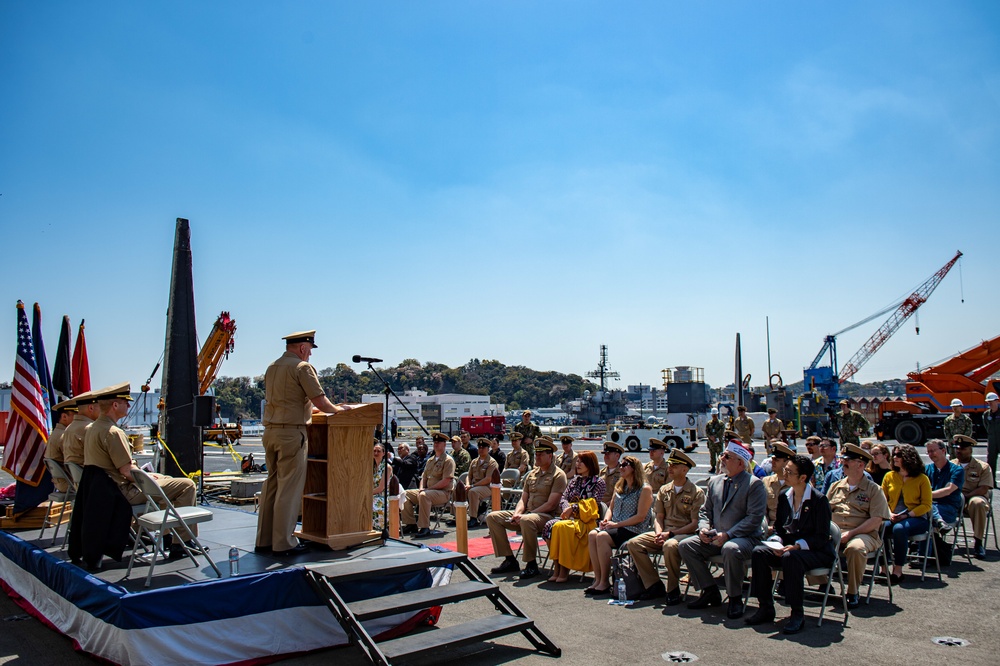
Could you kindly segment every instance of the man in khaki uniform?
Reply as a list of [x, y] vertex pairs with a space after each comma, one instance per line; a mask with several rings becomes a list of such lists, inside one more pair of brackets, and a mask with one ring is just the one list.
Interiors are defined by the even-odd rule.
[[965, 513], [971, 517], [975, 541], [974, 552], [976, 559], [985, 559], [984, 539], [990, 506], [987, 498], [993, 487], [993, 472], [987, 464], [974, 458], [972, 452], [975, 441], [972, 437], [964, 435], [955, 435], [953, 443], [957, 457], [951, 461], [965, 469], [965, 476], [962, 492], [965, 499]]
[[622, 446], [612, 441], [608, 440], [603, 442], [603, 454], [605, 465], [601, 470], [600, 474], [605, 481], [605, 494], [601, 500], [607, 507], [614, 495], [614, 489], [620, 477], [621, 473], [619, 462], [621, 455], [624, 451]]
[[576, 465], [579, 455], [571, 448], [575, 438], [568, 435], [560, 435], [560, 442], [562, 446], [562, 451], [556, 459], [556, 463], [561, 470], [566, 474], [567, 480], [571, 480], [576, 474]]
[[649, 442], [649, 452], [650, 460], [644, 466], [644, 473], [645, 481], [651, 486], [654, 496], [667, 481], [668, 477], [668, 464], [664, 459], [667, 449], [666, 443], [659, 439], [655, 438], [651, 438]]
[[781, 433], [783, 429], [783, 424], [781, 420], [777, 418], [777, 410], [774, 408], [769, 408], [767, 411], [769, 415], [769, 419], [762, 424], [762, 432], [766, 451], [770, 455], [773, 440], [781, 439]]
[[490, 455], [490, 440], [486, 438], [478, 438], [477, 443], [479, 456], [471, 462], [468, 479], [468, 509], [469, 515], [468, 528], [480, 527], [479, 510], [481, 502], [489, 502], [492, 495], [491, 484], [494, 473], [498, 471], [498, 464]]
[[[540, 438], [536, 445], [536, 466], [526, 476], [521, 497], [514, 511], [502, 511], [492, 512], [486, 517], [495, 556], [504, 557], [504, 562], [490, 571], [495, 574], [513, 572], [519, 572], [520, 579], [528, 579], [540, 575], [536, 562], [538, 534], [547, 522], [557, 513], [561, 496], [567, 485], [566, 476], [554, 463], [555, 445], [546, 438]], [[522, 558], [526, 564], [522, 572], [511, 548], [507, 534], [507, 528], [521, 533], [523, 541]]]
[[795, 454], [785, 443], [776, 442], [772, 450], [772, 474], [762, 478], [767, 494], [767, 502], [766, 517], [769, 528], [768, 533], [773, 532], [774, 524], [779, 499], [787, 489], [785, 478], [785, 468], [789, 460], [793, 458]]
[[[102, 468], [116, 484], [131, 505], [145, 504], [145, 498], [134, 482], [133, 471], [139, 470], [132, 458], [132, 449], [126, 434], [116, 423], [128, 414], [129, 403], [132, 399], [129, 382], [93, 391], [91, 395], [99, 407], [100, 415], [86, 431], [84, 450], [84, 465]], [[183, 507], [195, 506], [196, 484], [189, 479], [149, 473], [174, 506]], [[183, 547], [178, 541], [169, 543], [170, 559], [179, 559], [185, 556]], [[192, 526], [192, 530], [197, 534], [197, 526]]]
[[[63, 439], [67, 427], [72, 423], [77, 411], [75, 404], [72, 398], [57, 404], [52, 408], [53, 419], [57, 422], [47, 441], [44, 457], [60, 463], [64, 463]], [[58, 492], [66, 492], [68, 488], [67, 480], [52, 478], [53, 482]]]
[[525, 476], [528, 470], [529, 460], [527, 452], [522, 449], [521, 442], [523, 437], [518, 431], [511, 434], [512, 453], [507, 454], [506, 458], [505, 469], [515, 469], [519, 471], [521, 478]]
[[747, 411], [746, 407], [741, 405], [737, 408], [738, 412], [738, 416], [733, 423], [733, 429], [737, 434], [740, 440], [746, 444], [750, 444], [754, 435], [756, 426], [752, 419], [747, 416]]
[[62, 439], [63, 462], [70, 462], [84, 466], [84, 441], [86, 430], [100, 415], [100, 410], [92, 391], [88, 391], [73, 398], [77, 407], [77, 412], [72, 421], [67, 427]]
[[432, 532], [429, 528], [431, 507], [448, 504], [454, 487], [455, 461], [445, 450], [449, 439], [447, 435], [434, 431], [431, 436], [433, 444], [433, 457], [427, 461], [418, 489], [407, 490], [401, 513], [401, 519], [404, 526], [402, 534], [415, 534], [415, 538], [425, 538], [444, 535], [439, 531]]
[[887, 501], [881, 487], [865, 475], [865, 465], [873, 460], [870, 453], [853, 444], [847, 444], [843, 453], [842, 467], [844, 477], [830, 486], [828, 498], [833, 520], [842, 530], [841, 539], [842, 552], [847, 564], [848, 576], [847, 604], [851, 609], [859, 605], [859, 589], [865, 571], [867, 554], [876, 551], [881, 544], [879, 533], [884, 521], [891, 517]]
[[263, 442], [267, 473], [259, 505], [255, 552], [284, 556], [300, 554], [308, 550], [308, 546], [297, 542], [293, 534], [299, 517], [306, 477], [308, 447], [306, 426], [310, 422], [313, 407], [324, 413], [334, 413], [346, 409], [332, 403], [326, 396], [320, 384], [315, 368], [308, 362], [315, 345], [315, 330], [299, 332], [284, 336], [286, 351], [265, 371], [265, 397]]
[[[687, 479], [687, 473], [697, 465], [682, 450], [674, 448], [666, 462], [669, 472], [670, 481], [662, 486], [654, 499], [653, 508], [655, 513], [654, 530], [635, 537], [627, 542], [627, 548], [646, 589], [639, 596], [639, 600], [649, 600], [666, 594], [666, 605], [674, 605], [681, 602], [679, 583], [681, 561], [678, 545], [680, 536], [694, 533], [697, 528], [700, 509], [705, 500], [704, 491]], [[668, 585], [664, 586], [650, 558], [650, 553], [662, 552]]]

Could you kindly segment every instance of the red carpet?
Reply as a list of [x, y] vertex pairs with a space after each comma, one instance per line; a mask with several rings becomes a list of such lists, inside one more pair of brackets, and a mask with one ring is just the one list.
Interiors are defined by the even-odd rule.
[[[470, 560], [494, 554], [491, 540], [489, 536], [480, 536], [476, 535], [469, 538], [468, 543]], [[512, 549], [516, 551], [521, 539], [520, 534], [508, 532], [508, 537], [510, 541]], [[436, 545], [457, 552], [457, 542], [448, 542]], [[539, 543], [544, 545], [543, 541], [539, 538]]]

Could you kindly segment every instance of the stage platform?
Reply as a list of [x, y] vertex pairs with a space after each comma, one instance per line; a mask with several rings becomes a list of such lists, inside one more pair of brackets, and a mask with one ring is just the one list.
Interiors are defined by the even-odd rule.
[[[0, 579], [6, 592], [31, 614], [72, 639], [82, 651], [116, 664], [226, 664], [265, 663], [292, 655], [347, 644], [347, 635], [307, 581], [306, 568], [362, 560], [389, 560], [411, 554], [418, 546], [395, 541], [336, 552], [316, 549], [295, 557], [279, 558], [255, 554], [256, 514], [213, 505], [214, 520], [200, 525], [200, 539], [224, 575], [220, 579], [202, 556], [197, 567], [188, 559], [157, 562], [150, 588], [144, 587], [148, 565], [137, 563], [127, 579], [128, 553], [120, 564], [105, 557], [101, 571], [90, 573], [70, 563], [66, 551], [51, 545], [51, 527], [40, 542], [38, 530], [0, 531]], [[452, 567], [446, 566], [338, 584], [338, 592], [350, 601], [375, 598], [449, 583]], [[432, 608], [363, 622], [371, 636], [398, 636], [426, 622], [440, 610]], [[234, 545], [240, 550], [239, 576], [229, 577], [228, 550]]]

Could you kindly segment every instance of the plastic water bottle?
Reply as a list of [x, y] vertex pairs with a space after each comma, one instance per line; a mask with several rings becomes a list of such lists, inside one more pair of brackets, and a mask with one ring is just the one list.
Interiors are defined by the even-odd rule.
[[627, 602], [626, 587], [625, 582], [623, 577], [618, 579], [617, 584], [617, 598], [619, 603], [624, 604]]
[[229, 562], [229, 569], [230, 577], [239, 576], [239, 550], [233, 545], [229, 550], [228, 558]]

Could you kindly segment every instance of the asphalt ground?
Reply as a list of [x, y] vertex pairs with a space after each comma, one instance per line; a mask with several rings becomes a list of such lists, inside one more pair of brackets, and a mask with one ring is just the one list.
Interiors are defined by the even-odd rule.
[[[821, 627], [815, 627], [819, 607], [806, 601], [807, 629], [793, 636], [783, 635], [778, 624], [749, 628], [740, 620], [726, 620], [724, 606], [698, 611], [644, 601], [628, 608], [609, 606], [606, 599], [591, 599], [583, 594], [591, 579], [554, 586], [541, 577], [525, 582], [509, 575], [491, 576], [549, 638], [563, 650], [560, 661], [534, 652], [519, 633], [482, 644], [451, 650], [418, 663], [506, 664], [601, 663], [657, 664], [671, 661], [671, 655], [683, 651], [711, 664], [756, 664], [820, 662], [839, 664], [1000, 664], [1000, 639], [996, 617], [1000, 616], [1000, 555], [990, 539], [986, 560], [969, 562], [957, 555], [939, 583], [934, 574], [921, 583], [918, 572], [908, 568], [903, 585], [894, 588], [894, 603], [889, 603], [885, 586], [876, 585], [870, 603], [852, 611], [847, 629], [838, 606], [829, 604]], [[73, 651], [71, 641], [30, 618], [5, 595], [0, 596], [0, 664], [35, 665], [93, 663], [90, 658]], [[367, 663], [357, 648], [346, 647], [285, 659], [282, 664], [319, 665], [334, 661], [349, 666]], [[496, 613], [488, 602], [472, 601], [445, 607], [439, 627]], [[229, 455], [208, 451], [206, 470], [236, 469]], [[708, 457], [703, 445], [695, 453], [694, 479], [704, 475]], [[965, 647], [933, 644], [934, 637], [954, 637], [969, 642]], [[500, 563], [498, 558], [487, 556], [474, 561], [484, 572]], [[248, 439], [239, 448], [240, 452], [262, 451], [258, 440]], [[429, 545], [456, 540], [450, 528], [442, 538], [423, 541]], [[577, 450], [598, 450], [599, 443], [578, 443]], [[778, 601], [779, 622], [789, 611]], [[486, 535], [485, 529], [470, 531], [470, 539]]]

